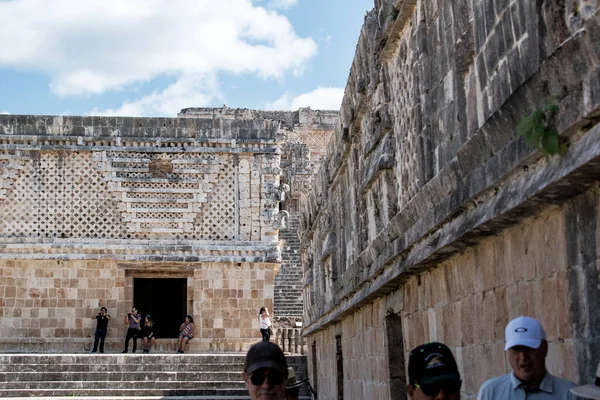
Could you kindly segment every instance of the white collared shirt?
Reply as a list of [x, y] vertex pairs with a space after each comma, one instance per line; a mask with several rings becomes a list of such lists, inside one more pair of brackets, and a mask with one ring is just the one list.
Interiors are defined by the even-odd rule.
[[576, 397], [570, 393], [570, 388], [576, 386], [575, 383], [569, 381], [552, 375], [546, 371], [546, 373], [540, 385], [539, 391], [535, 392], [526, 392], [522, 382], [514, 375], [514, 372], [486, 381], [481, 387], [476, 400], [545, 400], [558, 399], [562, 400], [567, 399], [575, 399]]
[[259, 316], [259, 319], [260, 329], [267, 329], [271, 326], [271, 322], [269, 317], [262, 318], [262, 316]]

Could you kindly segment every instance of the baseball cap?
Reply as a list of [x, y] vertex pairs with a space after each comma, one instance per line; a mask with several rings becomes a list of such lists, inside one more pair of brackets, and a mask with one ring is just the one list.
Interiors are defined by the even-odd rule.
[[577, 386], [570, 389], [571, 392], [576, 395], [588, 399], [600, 399], [600, 363], [599, 363], [596, 371], [595, 382], [596, 383], [590, 384]]
[[244, 364], [244, 372], [249, 375], [258, 369], [263, 368], [270, 368], [278, 370], [286, 378], [288, 374], [288, 368], [285, 356], [282, 350], [274, 343], [267, 341], [262, 341], [255, 344], [248, 350]]
[[430, 386], [443, 381], [460, 381], [460, 376], [454, 356], [447, 346], [441, 343], [435, 342], [431, 342], [419, 346], [410, 351], [408, 372], [409, 376], [409, 383], [413, 384], [417, 383], [421, 386]]
[[525, 346], [535, 349], [539, 348], [543, 339], [546, 339], [546, 333], [540, 322], [533, 318], [525, 316], [520, 316], [510, 321], [505, 328], [505, 338], [506, 342], [505, 347], [505, 351], [515, 346]]

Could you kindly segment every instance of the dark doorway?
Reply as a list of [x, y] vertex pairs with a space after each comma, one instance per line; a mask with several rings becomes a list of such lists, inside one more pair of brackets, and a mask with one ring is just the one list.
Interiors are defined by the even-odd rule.
[[388, 346], [389, 369], [390, 379], [390, 400], [407, 400], [407, 395], [406, 390], [407, 380], [405, 372], [405, 365], [404, 348], [401, 316], [388, 311], [388, 314], [385, 320], [386, 326]]
[[187, 292], [187, 278], [168, 278], [158, 279], [134, 278], [133, 291], [134, 306], [137, 307], [143, 318], [150, 313], [155, 323], [155, 334], [157, 338], [177, 338], [179, 333], [178, 329], [186, 314]]
[[316, 342], [315, 340], [312, 344], [312, 352], [313, 380], [314, 391], [318, 393], [319, 392], [318, 387], [318, 375], [317, 364], [318, 366], [317, 359], [317, 347]]
[[338, 400], [344, 400], [344, 380], [343, 363], [343, 359], [342, 344], [341, 335], [335, 336], [336, 346], [336, 357], [337, 379], [337, 387], [338, 397], [337, 395]]

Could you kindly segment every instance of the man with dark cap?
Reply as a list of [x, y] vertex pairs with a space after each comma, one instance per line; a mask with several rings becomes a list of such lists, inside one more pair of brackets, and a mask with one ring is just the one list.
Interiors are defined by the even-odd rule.
[[460, 390], [462, 383], [456, 362], [452, 353], [448, 347], [441, 343], [436, 342], [432, 342], [418, 346], [410, 352], [408, 372], [409, 383], [407, 389], [410, 398], [416, 400], [440, 400], [445, 399], [456, 400], [460, 399]]
[[283, 400], [285, 396], [286, 385], [288, 376], [288, 368], [286, 359], [281, 349], [275, 343], [268, 341], [262, 341], [252, 346], [248, 351], [245, 359], [243, 377], [245, 384], [250, 396], [251, 400]]

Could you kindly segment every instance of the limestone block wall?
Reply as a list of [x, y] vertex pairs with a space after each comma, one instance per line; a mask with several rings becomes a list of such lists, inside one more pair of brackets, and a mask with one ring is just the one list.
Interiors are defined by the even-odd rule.
[[[365, 20], [342, 105], [340, 119], [309, 197], [302, 201], [302, 258], [305, 269], [305, 334], [309, 346], [338, 369], [330, 351], [347, 337], [344, 324], [396, 290], [407, 294], [403, 304], [436, 292], [435, 304], [403, 314], [395, 306], [385, 310], [401, 318], [420, 318], [424, 325], [403, 322], [401, 332], [407, 348], [434, 337], [456, 343], [458, 320], [483, 313], [503, 284], [510, 291], [502, 320], [502, 306], [493, 320], [495, 328], [519, 313], [560, 316], [562, 322], [545, 320], [555, 330], [551, 366], [566, 365], [556, 372], [577, 380], [592, 375], [600, 351], [589, 338], [598, 338], [593, 310], [600, 304], [595, 287], [598, 277], [596, 248], [581, 244], [597, 242], [596, 225], [576, 228], [576, 222], [597, 221], [595, 209], [600, 153], [600, 94], [599, 1], [466, 1], [378, 0]], [[473, 396], [482, 380], [506, 368], [496, 349], [500, 344], [478, 323], [471, 338], [463, 338], [454, 350], [466, 353], [464, 369], [475, 377], [465, 388], [466, 394]], [[560, 109], [552, 125], [567, 148], [564, 154], [546, 159], [514, 132], [519, 122], [544, 105], [550, 97]], [[472, 304], [459, 306], [449, 297], [447, 260], [476, 253], [477, 272], [461, 269], [455, 279]], [[542, 218], [535, 233], [520, 234], [528, 245], [524, 251], [515, 238], [488, 248], [490, 237], [519, 236], [509, 229], [523, 229], [533, 218]], [[539, 310], [555, 279], [564, 283], [562, 271], [571, 277], [561, 289], [557, 309]], [[344, 356], [344, 398], [364, 398], [364, 392], [357, 393]], [[519, 263], [533, 263], [538, 277], [522, 277], [513, 272], [520, 267], [530, 275], [532, 266]], [[472, 360], [491, 359], [489, 369], [478, 370]], [[338, 393], [328, 386], [318, 397], [336, 399]], [[384, 379], [371, 382], [364, 378], [362, 387], [383, 384]], [[319, 342], [318, 337], [334, 327], [338, 330]], [[514, 289], [521, 283], [523, 290], [531, 289], [535, 296]], [[573, 346], [574, 355], [567, 352], [563, 342]], [[416, 293], [411, 286], [415, 280], [421, 285]], [[556, 326], [571, 326], [562, 333]]]
[[261, 307], [266, 306], [273, 310], [274, 280], [278, 270], [267, 264], [251, 264], [245, 263], [240, 265], [212, 264], [194, 270], [193, 285], [193, 315], [197, 316], [198, 330], [196, 334], [199, 343], [193, 343], [194, 349], [205, 352], [238, 351], [245, 351], [253, 344], [261, 338], [259, 330], [258, 312]]
[[379, 298], [342, 321], [317, 332], [309, 338], [308, 346], [317, 345], [316, 360], [313, 360], [313, 355], [309, 351], [309, 374], [311, 381], [316, 381], [318, 395], [331, 399], [338, 399], [339, 374], [338, 359], [336, 355], [336, 336], [340, 336], [341, 342], [343, 380], [341, 384], [343, 392], [343, 398], [364, 399], [369, 398], [386, 399], [390, 398], [389, 369], [385, 323], [386, 312], [390, 307], [401, 308], [402, 300], [401, 292], [397, 292], [386, 298]]
[[125, 333], [121, 323], [126, 312], [125, 295], [125, 270], [117, 268], [115, 261], [17, 260], [1, 260], [0, 265], [0, 351], [79, 351], [90, 350], [96, 322], [90, 319], [99, 312], [99, 307], [106, 306], [113, 320], [109, 323], [108, 342], [117, 337], [120, 346]]
[[[113, 319], [109, 323], [106, 352], [121, 351], [127, 328], [122, 321], [133, 304], [133, 278], [187, 277], [188, 313], [194, 317], [196, 324], [195, 338], [190, 344], [190, 350], [197, 352], [223, 352], [244, 351], [260, 339], [257, 312], [263, 306], [273, 307], [275, 269], [273, 264], [248, 263], [158, 264], [134, 262], [96, 261], [28, 260], [13, 261], [3, 260], [0, 265], [0, 351], [13, 352], [75, 352], [90, 351], [97, 322], [91, 319], [104, 305]], [[157, 350], [173, 351], [176, 340], [158, 337]]]
[[578, 382], [585, 382], [595, 372], [593, 363], [600, 355], [600, 317], [595, 311], [600, 301], [600, 294], [596, 289], [600, 283], [599, 251], [600, 237], [600, 188], [594, 188], [559, 207], [552, 207], [482, 240], [477, 244], [436, 264], [434, 268], [410, 275], [396, 290], [380, 296], [349, 313], [342, 319], [312, 333], [307, 340], [308, 346], [317, 345], [316, 367], [309, 351], [309, 376], [318, 383], [319, 397], [337, 399], [338, 373], [335, 336], [341, 336], [343, 359], [343, 382], [344, 398], [393, 398], [390, 393], [390, 366], [393, 362], [387, 345], [394, 340], [386, 328], [386, 320], [391, 315], [399, 316], [402, 326], [401, 349], [407, 361], [409, 350], [426, 341], [441, 341], [451, 348], [457, 360], [463, 381], [462, 398], [475, 399], [478, 389], [485, 380], [510, 372], [510, 367], [504, 353], [504, 329], [509, 320], [520, 315], [530, 315], [540, 320], [546, 329], [549, 345], [547, 368], [553, 374]]

